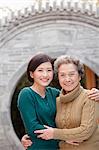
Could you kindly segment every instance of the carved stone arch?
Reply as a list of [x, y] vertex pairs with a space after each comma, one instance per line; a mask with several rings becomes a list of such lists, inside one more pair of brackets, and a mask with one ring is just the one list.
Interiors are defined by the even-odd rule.
[[[84, 29], [85, 28], [92, 30], [92, 32], [97, 32], [90, 35], [93, 36], [93, 40], [98, 40], [99, 25], [99, 22], [97, 18], [96, 18], [92, 15], [90, 16], [86, 13], [77, 12], [71, 11], [65, 11], [67, 10], [60, 11], [59, 9], [55, 11], [51, 10], [48, 12], [37, 13], [34, 15], [30, 15], [30, 16], [25, 18], [25, 17], [18, 20], [18, 19], [13, 22], [13, 24], [9, 24], [9, 25], [6, 29], [4, 33], [2, 31], [1, 38], [1, 45], [0, 43], [1, 49], [6, 47], [6, 46], [9, 42], [10, 41], [19, 35], [23, 35], [21, 33], [25, 32], [27, 30], [32, 29], [30, 30], [34, 29], [38, 30], [38, 33], [41, 29], [43, 31], [47, 29], [49, 29], [49, 31], [54, 28], [54, 29], [56, 28], [57, 29], [58, 27], [59, 26], [63, 26], [61, 27], [63, 31], [64, 33], [64, 27], [65, 29], [68, 27], [64, 25], [71, 25], [71, 26], [75, 25], [76, 30], [80, 30], [76, 28], [78, 24], [78, 28], [81, 28], [81, 25]], [[96, 74], [99, 74], [99, 73], [96, 68], [92, 67], [92, 65], [88, 64], [89, 68], [90, 66], [92, 70], [95, 71]], [[97, 41], [92, 45], [95, 45], [97, 49], [98, 48]], [[97, 50], [95, 50], [96, 54], [97, 57]], [[97, 59], [96, 58], [92, 59], [95, 60], [97, 61]], [[50, 26], [54, 26], [52, 27], [50, 29]], [[96, 33], [96, 37], [94, 37], [95, 35]], [[75, 45], [74, 48], [75, 49], [76, 49]], [[58, 30], [62, 30], [60, 29], [58, 29]], [[74, 28], [73, 32], [75, 30]], [[49, 34], [49, 33], [50, 32], [46, 33]], [[37, 44], [38, 43], [34, 44], [37, 45]], [[45, 37], [46, 39], [46, 34]], [[56, 34], [58, 34], [57, 32]], [[97, 62], [96, 63], [97, 66]]]
[[22, 147], [18, 139], [15, 134], [11, 121], [10, 113], [10, 109], [11, 97], [17, 83], [21, 76], [26, 70], [26, 64], [33, 54], [41, 50], [51, 56], [56, 57], [63, 54], [67, 54], [76, 56], [81, 59], [83, 63], [90, 67], [98, 76], [99, 74], [99, 21], [97, 13], [93, 15], [93, 12], [84, 10], [80, 9], [78, 10], [74, 8], [68, 7], [66, 8], [61, 6], [59, 7], [53, 6], [48, 9], [35, 11], [27, 12], [23, 15], [19, 15], [17, 18], [13, 17], [12, 20], [6, 22], [6, 24], [1, 25], [0, 30], [0, 68], [1, 66], [0, 75], [0, 132], [0, 149], [9, 150], [7, 149], [14, 150], [22, 150]]

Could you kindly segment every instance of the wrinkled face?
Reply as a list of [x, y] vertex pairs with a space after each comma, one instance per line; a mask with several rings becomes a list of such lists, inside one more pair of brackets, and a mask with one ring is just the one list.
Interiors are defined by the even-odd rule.
[[79, 83], [79, 82], [81, 79], [81, 77], [80, 77], [78, 72], [77, 69], [76, 65], [75, 65], [71, 63], [67, 64], [62, 64], [58, 69], [58, 75], [60, 86], [67, 92], [69, 92], [76, 88], [76, 87]]
[[44, 87], [49, 85], [53, 78], [53, 71], [52, 64], [50, 62], [46, 62], [41, 64], [36, 68], [37, 69], [33, 72], [30, 72], [30, 74], [34, 81], [34, 85], [35, 84], [38, 86], [43, 86]]

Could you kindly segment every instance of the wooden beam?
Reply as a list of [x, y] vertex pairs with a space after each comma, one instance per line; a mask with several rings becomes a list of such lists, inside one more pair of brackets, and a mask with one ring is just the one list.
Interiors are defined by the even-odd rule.
[[86, 88], [88, 89], [92, 89], [90, 88], [96, 87], [96, 81], [95, 74], [91, 69], [86, 66], [85, 65], [85, 69], [86, 83]]

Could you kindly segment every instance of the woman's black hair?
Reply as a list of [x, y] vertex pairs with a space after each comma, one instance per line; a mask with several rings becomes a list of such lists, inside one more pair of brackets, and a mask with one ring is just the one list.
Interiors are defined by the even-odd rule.
[[52, 64], [52, 68], [55, 68], [53, 67], [54, 63], [54, 59], [53, 59], [49, 56], [43, 53], [39, 53], [35, 55], [34, 55], [31, 60], [30, 60], [28, 64], [27, 71], [28, 80], [31, 82], [33, 82], [33, 78], [31, 78], [30, 74], [31, 70], [33, 73], [39, 65], [46, 62], [50, 62]]

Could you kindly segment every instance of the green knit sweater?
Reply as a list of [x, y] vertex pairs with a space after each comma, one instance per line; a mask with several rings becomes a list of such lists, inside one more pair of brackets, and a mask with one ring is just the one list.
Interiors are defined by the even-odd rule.
[[56, 107], [56, 98], [59, 94], [59, 90], [55, 89], [56, 88], [47, 87], [46, 90], [46, 94], [45, 98], [42, 98], [39, 94], [34, 91], [29, 87], [25, 87], [27, 88], [23, 88], [19, 94], [18, 99], [18, 103], [17, 103], [24, 125], [26, 129], [26, 131], [31, 138], [31, 139], [33, 142], [32, 146], [27, 149], [30, 150], [53, 150], [57, 149], [58, 145], [58, 144], [57, 140], [50, 140], [46, 141], [41, 139], [38, 139], [36, 134], [34, 134], [34, 131], [38, 129], [44, 129], [44, 126], [42, 125], [47, 125], [53, 127], [57, 126], [55, 125]]

